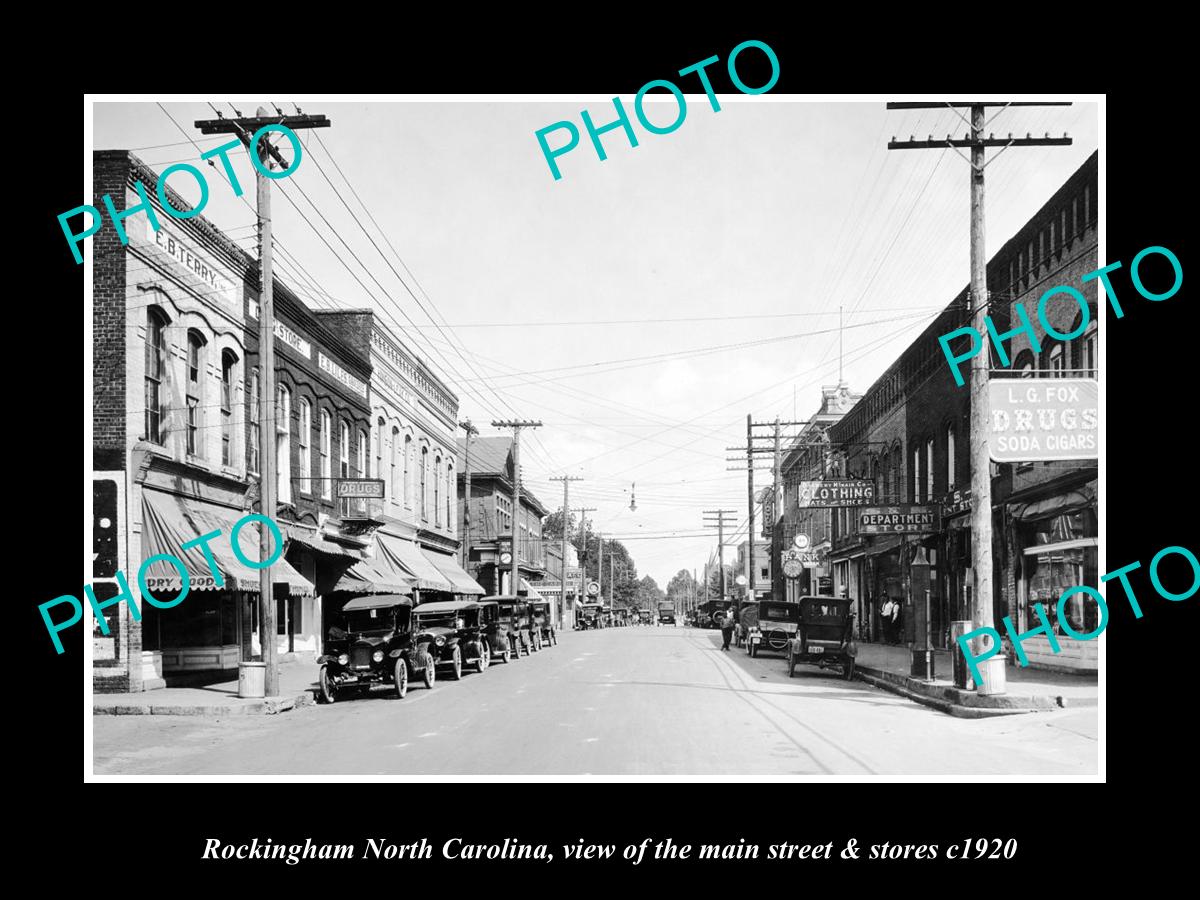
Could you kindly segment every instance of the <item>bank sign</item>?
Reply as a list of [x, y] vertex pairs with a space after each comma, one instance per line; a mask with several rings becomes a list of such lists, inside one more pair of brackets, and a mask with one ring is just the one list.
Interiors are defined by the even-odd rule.
[[997, 462], [1016, 462], [1091, 459], [1098, 459], [1098, 382], [1092, 379], [1078, 378], [1056, 378], [1052, 379], [994, 379], [989, 382], [990, 417], [988, 439], [990, 457]]
[[923, 534], [932, 533], [937, 530], [937, 511], [935, 507], [904, 504], [884, 507], [868, 507], [857, 513], [860, 534]]
[[868, 506], [875, 502], [875, 487], [873, 482], [856, 480], [844, 480], [827, 479], [819, 481], [803, 481], [799, 483], [798, 504], [800, 508], [835, 508]]

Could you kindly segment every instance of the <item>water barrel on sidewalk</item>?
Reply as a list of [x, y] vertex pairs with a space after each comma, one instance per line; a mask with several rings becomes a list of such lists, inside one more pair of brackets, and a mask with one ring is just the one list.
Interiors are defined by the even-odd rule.
[[265, 698], [265, 663], [261, 661], [240, 661], [238, 672], [238, 697], [243, 698]]
[[953, 677], [954, 685], [961, 689], [969, 689], [974, 687], [974, 682], [970, 675], [966, 660], [958, 640], [960, 636], [967, 634], [972, 628], [972, 623], [969, 619], [964, 621], [951, 621], [950, 626], [950, 636], [953, 665]]

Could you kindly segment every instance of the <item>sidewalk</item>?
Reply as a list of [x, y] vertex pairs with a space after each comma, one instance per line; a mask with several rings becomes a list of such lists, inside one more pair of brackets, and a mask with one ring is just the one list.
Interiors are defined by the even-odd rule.
[[313, 662], [284, 662], [279, 665], [279, 696], [268, 698], [238, 698], [236, 672], [231, 680], [195, 687], [175, 687], [135, 693], [93, 694], [93, 715], [194, 715], [215, 716], [275, 714], [313, 703], [315, 686], [319, 667]]
[[871, 684], [960, 717], [974, 718], [1073, 707], [1098, 706], [1098, 679], [1096, 673], [1076, 674], [1055, 672], [1011, 665], [1006, 667], [1006, 693], [1002, 695], [981, 695], [954, 687], [951, 651], [934, 650], [935, 681], [927, 682], [911, 676], [911, 655], [907, 646], [859, 643], [855, 673]]

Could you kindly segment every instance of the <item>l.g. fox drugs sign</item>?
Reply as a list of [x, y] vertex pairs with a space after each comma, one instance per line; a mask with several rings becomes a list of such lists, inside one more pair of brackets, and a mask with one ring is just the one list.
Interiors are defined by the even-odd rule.
[[800, 508], [830, 508], [868, 506], [875, 502], [875, 487], [873, 482], [849, 479], [826, 479], [818, 481], [803, 481], [799, 483], [798, 504]]

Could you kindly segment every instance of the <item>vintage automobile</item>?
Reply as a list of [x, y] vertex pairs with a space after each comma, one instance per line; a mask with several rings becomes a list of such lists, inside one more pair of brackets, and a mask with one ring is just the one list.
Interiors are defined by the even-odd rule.
[[332, 704], [342, 692], [352, 690], [367, 692], [376, 684], [391, 685], [400, 699], [406, 695], [410, 676], [415, 678], [419, 673], [428, 689], [435, 685], [436, 663], [430, 652], [430, 641], [419, 636], [414, 627], [411, 598], [402, 595], [380, 594], [352, 598], [338, 615], [340, 624], [330, 627], [323, 656], [318, 657], [320, 700]]
[[542, 600], [529, 602], [529, 614], [533, 628], [540, 634], [541, 644], [547, 646], [557, 644], [556, 630], [554, 626], [549, 601]]
[[528, 602], [524, 598], [510, 595], [498, 595], [486, 598], [497, 602], [498, 623], [508, 636], [511, 658], [519, 658], [522, 653], [527, 655], [540, 649], [541, 645], [540, 634], [535, 634], [531, 631]]
[[595, 629], [601, 627], [601, 619], [600, 615], [601, 607], [600, 603], [580, 603], [577, 608], [575, 623], [575, 627], [580, 630]]
[[848, 681], [853, 678], [857, 645], [853, 639], [853, 623], [855, 616], [850, 610], [851, 599], [823, 596], [806, 596], [800, 598], [796, 636], [790, 641], [788, 649], [788, 675], [793, 678], [797, 663], [815, 664], [823, 668], [841, 665], [843, 677]]
[[499, 603], [495, 598], [485, 598], [478, 601], [479, 631], [488, 663], [497, 662], [507, 663], [512, 655], [512, 643], [508, 631], [508, 624], [500, 622]]
[[740, 622], [745, 633], [745, 644], [747, 652], [752, 658], [765, 651], [786, 654], [789, 646], [796, 634], [800, 617], [800, 604], [760, 599], [756, 604], [746, 604], [739, 613]]
[[657, 622], [661, 625], [675, 625], [675, 608], [672, 602], [666, 601], [659, 604], [657, 615]]
[[463, 666], [472, 665], [481, 674], [490, 662], [490, 650], [481, 633], [479, 603], [469, 600], [425, 602], [414, 609], [418, 641], [427, 641], [438, 666], [449, 666], [454, 680], [461, 678]]
[[638, 622], [642, 625], [648, 625], [652, 624], [652, 614], [650, 610], [646, 609], [638, 610]]

